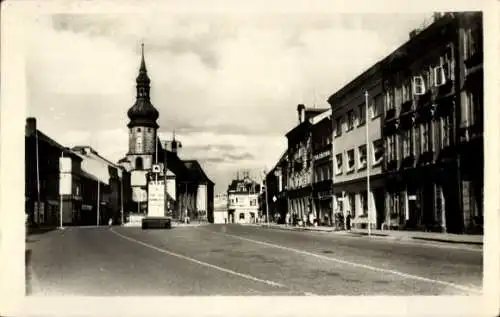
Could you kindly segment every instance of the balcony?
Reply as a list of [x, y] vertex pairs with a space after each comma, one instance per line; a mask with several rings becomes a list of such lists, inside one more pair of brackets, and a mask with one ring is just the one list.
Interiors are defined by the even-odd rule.
[[409, 129], [413, 126], [416, 121], [416, 114], [413, 112], [408, 112], [400, 116], [400, 127], [403, 129]]
[[389, 121], [393, 119], [395, 119], [396, 115], [396, 109], [394, 108], [390, 109], [389, 108], [386, 112], [385, 117], [385, 121]]

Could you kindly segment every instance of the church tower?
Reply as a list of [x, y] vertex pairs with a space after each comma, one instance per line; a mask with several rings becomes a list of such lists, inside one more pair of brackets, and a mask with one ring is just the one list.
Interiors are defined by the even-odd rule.
[[129, 129], [129, 149], [127, 154], [127, 158], [130, 163], [131, 170], [149, 170], [152, 166], [155, 154], [155, 145], [158, 127], [157, 121], [159, 113], [152, 104], [150, 100], [150, 78], [148, 77], [144, 55], [144, 44], [140, 44], [142, 53], [139, 73], [136, 79], [136, 103], [129, 109], [127, 114], [130, 120], [127, 126]]

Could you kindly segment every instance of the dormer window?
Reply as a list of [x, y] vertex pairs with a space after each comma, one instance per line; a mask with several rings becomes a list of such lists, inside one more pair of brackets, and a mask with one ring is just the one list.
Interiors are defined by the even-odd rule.
[[137, 132], [141, 132], [141, 128], [137, 128]]

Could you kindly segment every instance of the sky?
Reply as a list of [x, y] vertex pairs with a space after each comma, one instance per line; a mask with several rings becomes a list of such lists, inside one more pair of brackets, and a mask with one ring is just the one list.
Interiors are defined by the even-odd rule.
[[30, 22], [33, 29], [26, 43], [27, 116], [36, 117], [39, 129], [65, 146], [90, 145], [107, 159], [117, 162], [128, 150], [127, 110], [135, 103], [135, 82], [140, 62], [141, 41], [145, 46], [145, 59], [151, 83], [151, 101], [159, 112], [159, 135], [162, 140], [171, 139], [173, 129], [182, 145], [179, 155], [182, 159], [198, 159], [208, 176], [216, 183], [216, 192], [224, 191], [238, 170], [247, 169], [254, 178], [259, 178], [263, 171], [271, 169], [286, 148], [286, 133], [298, 123], [296, 105], [302, 103], [309, 107], [328, 108], [327, 98], [379, 60], [407, 41], [409, 32], [423, 23], [430, 13], [401, 14], [283, 13], [260, 13], [238, 14], [222, 13], [204, 14], [199, 12], [176, 14], [163, 12], [155, 14], [45, 14]]

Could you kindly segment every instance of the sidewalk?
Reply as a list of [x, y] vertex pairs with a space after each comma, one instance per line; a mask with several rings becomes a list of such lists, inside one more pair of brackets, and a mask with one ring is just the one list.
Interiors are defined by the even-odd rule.
[[[448, 243], [466, 244], [483, 246], [483, 235], [454, 234], [430, 232], [395, 230], [371, 230], [371, 236], [379, 237], [383, 237], [400, 240], [411, 240], [430, 241]], [[349, 231], [337, 230], [332, 227], [326, 227], [322, 226], [314, 227], [301, 227], [273, 224], [260, 223], [262, 224], [252, 224], [250, 225], [266, 227], [275, 229], [301, 231], [311, 231], [330, 232], [336, 234], [344, 234], [354, 236], [368, 236], [368, 229], [353, 229]]]

